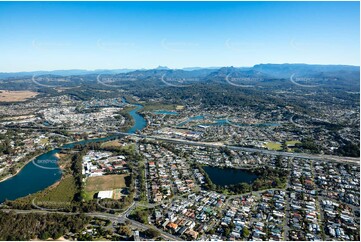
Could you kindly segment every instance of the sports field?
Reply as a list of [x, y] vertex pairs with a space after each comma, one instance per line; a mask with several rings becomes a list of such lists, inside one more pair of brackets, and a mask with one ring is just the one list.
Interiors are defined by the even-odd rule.
[[281, 150], [282, 148], [280, 143], [273, 142], [269, 142], [264, 145], [270, 150]]
[[86, 180], [86, 184], [85, 189], [86, 192], [96, 192], [106, 190], [111, 190], [115, 189], [124, 188], [126, 187], [125, 178], [129, 175], [103, 175], [105, 176], [90, 177]]

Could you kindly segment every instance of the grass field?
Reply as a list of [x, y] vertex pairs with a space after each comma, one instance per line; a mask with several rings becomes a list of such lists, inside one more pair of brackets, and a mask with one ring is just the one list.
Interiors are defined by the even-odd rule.
[[282, 148], [281, 144], [279, 143], [273, 142], [269, 142], [264, 145], [270, 150], [281, 150]]
[[166, 111], [172, 110], [176, 110], [177, 106], [180, 106], [178, 105], [170, 104], [154, 103], [146, 103], [148, 104], [144, 104], [144, 106], [143, 110], [146, 111], [164, 110], [168, 110]]
[[[269, 142], [265, 144], [266, 145], [264, 146], [270, 150], [282, 150], [282, 145], [281, 143], [273, 142]], [[296, 140], [292, 140], [290, 141], [286, 141], [286, 145], [294, 146], [295, 144], [300, 143], [302, 142]]]
[[0, 90], [0, 102], [16, 102], [23, 101], [30, 98], [34, 97], [39, 94], [37, 92], [29, 91], [16, 91]]
[[60, 181], [60, 182], [57, 186], [52, 189], [48, 191], [45, 190], [42, 195], [37, 198], [37, 201], [45, 201], [66, 202], [70, 202], [73, 200], [74, 196], [77, 191], [74, 178], [72, 176], [68, 176]]
[[77, 191], [77, 189], [74, 178], [70, 175], [63, 178], [57, 183], [49, 187], [42, 191], [15, 200], [13, 203], [19, 205], [19, 206], [33, 204], [33, 199], [37, 206], [48, 208], [63, 208], [71, 206], [71, 204]]
[[110, 190], [122, 188], [126, 187], [126, 185], [125, 178], [129, 175], [104, 175], [106, 176], [90, 177], [87, 179], [85, 187], [85, 191], [89, 193], [92, 192], [96, 192], [104, 190]]
[[286, 145], [292, 145], [293, 146], [298, 143], [302, 143], [301, 142], [296, 140], [291, 140], [293, 141], [286, 141]]
[[119, 140], [110, 140], [112, 141], [108, 141], [101, 144], [102, 149], [103, 148], [108, 147], [122, 147], [122, 143], [119, 142]]
[[49, 139], [47, 138], [42, 138], [44, 139], [40, 139], [40, 144], [42, 144], [43, 145], [48, 143], [49, 141]]

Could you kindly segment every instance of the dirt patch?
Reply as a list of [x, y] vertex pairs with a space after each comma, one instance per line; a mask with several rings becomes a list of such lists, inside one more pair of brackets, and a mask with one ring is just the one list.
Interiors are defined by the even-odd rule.
[[18, 102], [23, 101], [30, 98], [37, 96], [39, 93], [31, 91], [16, 91], [0, 90], [0, 102]]
[[121, 147], [124, 145], [118, 141], [120, 140], [111, 140], [113, 141], [108, 141], [101, 144], [102, 149], [103, 148], [110, 147]]
[[129, 175], [104, 175], [106, 176], [89, 177], [86, 181], [85, 191], [89, 192], [96, 191], [96, 192], [104, 190], [112, 190], [114, 189], [125, 188], [126, 186], [125, 178]]

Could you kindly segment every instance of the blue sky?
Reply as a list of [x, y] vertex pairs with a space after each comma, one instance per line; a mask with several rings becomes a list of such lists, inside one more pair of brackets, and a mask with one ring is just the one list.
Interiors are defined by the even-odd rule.
[[322, 64], [342, 64], [359, 65], [360, 55], [360, 28], [359, 23], [360, 13], [359, 2], [0, 2], [0, 72], [71, 69], [89, 69], [152, 68], [160, 65], [175, 68], [189, 67], [232, 66], [250, 66], [260, 63], [299, 63]]

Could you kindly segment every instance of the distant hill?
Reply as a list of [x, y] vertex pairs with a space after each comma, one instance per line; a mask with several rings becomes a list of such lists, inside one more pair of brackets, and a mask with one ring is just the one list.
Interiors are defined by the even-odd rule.
[[22, 72], [0, 72], [0, 78], [21, 77], [26, 77], [36, 75], [53, 75], [66, 76], [76, 75], [97, 74], [113, 74], [124, 73], [134, 71], [134, 69], [124, 69], [104, 70], [96, 70], [92, 71], [86, 70], [74, 69], [72, 70], [62, 70], [46, 71], [42, 71]]
[[322, 73], [336, 73], [340, 72], [347, 73], [360, 73], [360, 66], [336, 65], [320, 65], [298, 64], [259, 64], [252, 67], [252, 69], [274, 77], [281, 78], [289, 78], [292, 74], [303, 75], [310, 75]]
[[[21, 78], [28, 79], [33, 75], [42, 76], [48, 75], [53, 76], [70, 76], [74, 86], [78, 82], [85, 81], [83, 82], [95, 81], [95, 75], [101, 74], [120, 78], [125, 77], [140, 81], [139, 84], [144, 84], [144, 80], [157, 82], [161, 81], [162, 76], [169, 80], [173, 77], [177, 81], [201, 81], [209, 83], [221, 83], [226, 81], [226, 77], [230, 76], [236, 80], [241, 80], [239, 84], [268, 86], [269, 87], [293, 83], [289, 81], [292, 76], [298, 84], [317, 85], [322, 85], [322, 87], [341, 88], [346, 87], [353, 90], [360, 88], [360, 66], [336, 65], [320, 65], [298, 64], [259, 64], [252, 67], [236, 67], [206, 68], [194, 67], [179, 69], [170, 69], [164, 66], [160, 66], [154, 69], [137, 69], [139, 70], [125, 69], [104, 70], [100, 69], [91, 71], [74, 69], [70, 70], [40, 71], [28, 72], [6, 73], [0, 73], [0, 79], [4, 80], [5, 87], [9, 87], [11, 79]], [[25, 87], [27, 80], [21, 80]], [[52, 82], [57, 82], [55, 78]]]
[[[157, 68], [153, 69], [113, 69], [109, 70], [109, 69], [86, 70], [79, 69], [65, 70], [41, 71], [19, 72], [0, 72], [0, 79], [6, 78], [17, 77], [15, 78], [23, 77], [27, 77], [35, 75], [49, 75], [70, 76], [77, 75], [100, 74], [116, 74], [127, 73], [137, 71], [139, 72], [146, 71], [154, 72], [154, 70], [162, 71], [167, 70], [173, 70], [165, 66], [158, 66]], [[195, 67], [188, 67], [190, 68], [176, 69], [179, 70], [189, 71], [216, 70], [220, 68], [216, 67], [207, 68]]]

